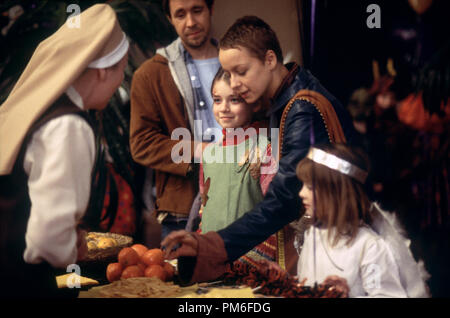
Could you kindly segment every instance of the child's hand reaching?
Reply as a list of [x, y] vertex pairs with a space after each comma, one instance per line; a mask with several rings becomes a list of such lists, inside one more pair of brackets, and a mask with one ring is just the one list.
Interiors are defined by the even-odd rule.
[[335, 275], [330, 275], [332, 276], [329, 276], [324, 280], [323, 285], [328, 285], [332, 288], [334, 287], [338, 292], [342, 293], [341, 299], [342, 298], [348, 298], [349, 292], [349, 287], [345, 278], [340, 277]]

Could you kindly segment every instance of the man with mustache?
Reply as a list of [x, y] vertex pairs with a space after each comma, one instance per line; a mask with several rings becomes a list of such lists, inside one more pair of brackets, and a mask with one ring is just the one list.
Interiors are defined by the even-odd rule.
[[[133, 157], [136, 162], [153, 170], [155, 174], [156, 196], [156, 209], [158, 221], [162, 226], [162, 238], [172, 231], [185, 228], [193, 202], [197, 202], [198, 182], [193, 164], [189, 163], [175, 163], [171, 157], [172, 149], [179, 141], [171, 139], [172, 131], [178, 128], [188, 128], [196, 141], [203, 142], [213, 141], [214, 128], [220, 129], [212, 113], [212, 99], [209, 92], [212, 80], [219, 67], [217, 43], [212, 40], [210, 35], [213, 0], [165, 0], [162, 5], [166, 15], [178, 34], [178, 38], [166, 47], [158, 49], [156, 55], [141, 65], [134, 75], [131, 91], [131, 107], [130, 144]], [[194, 155], [194, 140], [189, 141], [180, 141], [189, 143], [192, 159]], [[143, 193], [148, 197], [151, 193]]]

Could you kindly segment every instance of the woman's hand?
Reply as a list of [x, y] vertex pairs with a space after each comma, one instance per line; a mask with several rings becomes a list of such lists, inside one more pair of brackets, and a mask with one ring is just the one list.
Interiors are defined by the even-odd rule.
[[162, 248], [165, 250], [165, 259], [175, 259], [181, 256], [197, 256], [198, 242], [191, 233], [184, 230], [181, 230], [170, 233], [161, 243]]
[[342, 293], [342, 294], [341, 298], [348, 298], [349, 292], [349, 288], [346, 279], [335, 275], [331, 275], [333, 276], [329, 276], [324, 280], [323, 285], [328, 285], [332, 288], [334, 287], [338, 292]]

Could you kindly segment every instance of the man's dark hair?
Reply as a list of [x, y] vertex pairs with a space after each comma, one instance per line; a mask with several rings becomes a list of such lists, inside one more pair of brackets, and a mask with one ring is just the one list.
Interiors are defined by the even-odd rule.
[[[170, 0], [163, 0], [162, 3], [162, 7], [165, 14], [170, 17]], [[210, 11], [214, 3], [214, 0], [204, 0], [205, 3]]]
[[241, 47], [246, 48], [258, 58], [262, 61], [264, 61], [267, 50], [273, 50], [279, 63], [283, 63], [283, 56], [280, 44], [275, 33], [267, 23], [261, 19], [255, 16], [245, 16], [238, 19], [227, 31], [220, 41], [219, 45], [220, 49], [227, 49]]

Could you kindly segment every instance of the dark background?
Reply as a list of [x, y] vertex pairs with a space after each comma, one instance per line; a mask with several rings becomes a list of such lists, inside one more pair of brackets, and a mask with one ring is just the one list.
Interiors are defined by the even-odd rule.
[[[435, 0], [431, 6], [422, 16], [418, 16], [416, 12], [410, 7], [407, 0], [384, 1], [376, 0], [342, 0], [338, 1], [326, 0], [316, 0], [315, 39], [314, 56], [310, 56], [311, 36], [311, 0], [303, 1], [305, 19], [304, 28], [304, 64], [322, 83], [326, 88], [346, 105], [350, 95], [357, 88], [371, 85], [373, 80], [372, 71], [372, 60], [378, 60], [381, 74], [385, 73], [386, 60], [390, 57], [394, 59], [394, 66], [397, 71], [402, 70], [403, 76], [421, 66], [449, 39], [450, 21], [450, 1], [442, 0]], [[369, 29], [365, 23], [370, 14], [366, 12], [368, 4], [379, 4], [381, 11], [381, 29]], [[398, 34], [400, 30], [407, 33], [411, 38], [407, 40], [401, 38]]]

